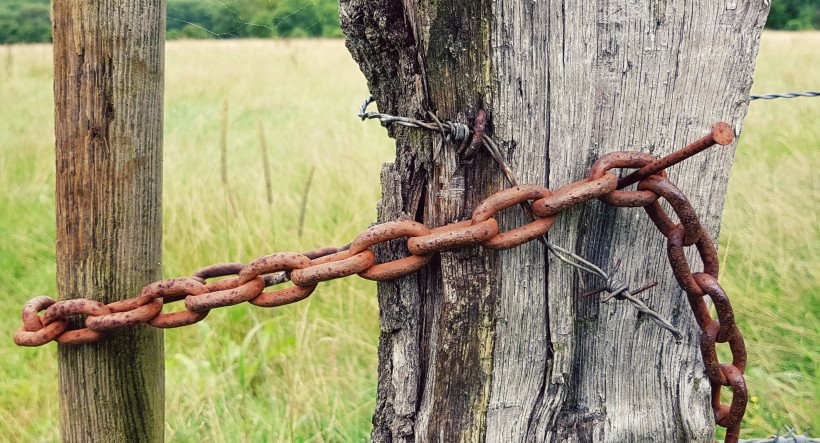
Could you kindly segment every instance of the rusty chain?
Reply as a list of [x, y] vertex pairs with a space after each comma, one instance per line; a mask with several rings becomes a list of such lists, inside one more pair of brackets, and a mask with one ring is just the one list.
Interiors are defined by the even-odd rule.
[[[145, 286], [137, 297], [106, 304], [90, 299], [55, 300], [46, 296], [34, 297], [22, 307], [22, 325], [14, 335], [14, 342], [21, 346], [39, 346], [54, 341], [66, 346], [101, 341], [110, 330], [144, 323], [159, 328], [175, 328], [199, 322], [213, 309], [248, 302], [259, 307], [275, 307], [297, 302], [311, 295], [319, 283], [356, 274], [366, 279], [378, 281], [391, 280], [413, 273], [428, 263], [435, 253], [461, 247], [479, 245], [492, 250], [509, 249], [536, 239], [551, 247], [544, 239], [560, 212], [595, 198], [606, 204], [618, 207], [642, 207], [667, 241], [667, 252], [674, 276], [687, 297], [696, 321], [701, 330], [701, 353], [712, 391], [712, 405], [716, 423], [726, 429], [726, 442], [737, 442], [748, 396], [744, 377], [746, 354], [743, 338], [736, 324], [728, 297], [718, 282], [718, 259], [714, 242], [701, 224], [694, 209], [682, 192], [666, 176], [664, 169], [716, 144], [728, 145], [735, 137], [729, 124], [721, 122], [714, 125], [709, 134], [680, 150], [660, 159], [635, 151], [614, 152], [603, 156], [594, 163], [586, 178], [555, 190], [537, 185], [516, 185], [489, 196], [475, 208], [470, 219], [432, 228], [411, 220], [398, 220], [372, 226], [342, 248], [326, 248], [300, 253], [288, 252], [265, 255], [247, 264], [233, 263], [214, 265], [201, 269], [192, 276], [161, 280]], [[523, 205], [533, 221], [506, 232], [500, 232], [495, 214], [516, 205]], [[407, 257], [385, 263], [377, 263], [373, 246], [404, 238], [409, 252]], [[703, 272], [693, 272], [685, 257], [684, 247], [695, 246], [702, 262]], [[437, 121], [426, 129], [456, 133], [465, 129], [451, 123]], [[720, 363], [716, 350], [716, 343], [728, 343], [732, 358], [731, 363]], [[637, 300], [624, 286], [609, 289], [614, 298]], [[84, 328], [69, 330], [68, 317], [85, 314]], [[163, 313], [163, 306], [183, 300], [185, 309], [172, 313]], [[722, 386], [730, 386], [733, 394], [730, 404], [721, 403]], [[618, 179], [611, 171], [620, 168], [639, 168], [635, 172]], [[679, 222], [675, 222], [659, 203], [660, 197], [668, 202]], [[269, 292], [264, 289], [290, 280], [293, 285]], [[717, 319], [711, 317], [705, 295], [714, 303]], [[637, 182], [637, 190], [622, 190]], [[229, 277], [211, 283], [207, 279]], [[474, 141], [483, 139], [479, 132]]]

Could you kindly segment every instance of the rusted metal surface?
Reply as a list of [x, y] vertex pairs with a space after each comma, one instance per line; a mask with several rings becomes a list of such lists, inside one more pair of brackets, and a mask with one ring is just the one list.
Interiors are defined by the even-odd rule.
[[[689, 246], [695, 244], [699, 239], [703, 229], [699, 222], [696, 212], [680, 189], [671, 182], [656, 176], [650, 176], [641, 182], [637, 189], [642, 190], [649, 190], [664, 198], [672, 207], [684, 229], [684, 235], [683, 246]], [[653, 212], [651, 216], [662, 233], [669, 226], [675, 226], [677, 225], [663, 210], [657, 201], [650, 204]]]
[[[648, 154], [638, 151], [621, 151], [604, 155], [595, 162], [591, 168], [588, 176], [590, 180], [595, 180], [601, 178], [604, 174], [612, 169], [619, 168], [640, 168], [654, 162], [655, 158]], [[617, 189], [598, 198], [603, 202], [612, 206], [625, 207], [641, 207], [652, 203], [660, 197], [652, 191], [625, 191]], [[656, 174], [666, 179], [666, 171], [661, 171]]]
[[369, 280], [380, 281], [384, 281], [391, 280], [415, 272], [427, 264], [432, 258], [433, 254], [427, 255], [411, 255], [407, 257], [382, 264], [376, 264], [369, 268], [357, 274], [361, 277]]
[[717, 122], [712, 127], [710, 133], [681, 149], [661, 158], [618, 180], [618, 190], [642, 180], [686, 159], [716, 144], [723, 145], [729, 145], [734, 139], [734, 131], [728, 123], [722, 122]]
[[210, 311], [198, 312], [187, 310], [177, 312], [159, 315], [146, 323], [151, 326], [159, 328], [176, 328], [190, 325], [198, 322], [204, 319]]
[[112, 311], [110, 314], [98, 316], [89, 315], [85, 322], [88, 328], [96, 332], [104, 332], [115, 329], [144, 323], [156, 317], [162, 310], [163, 304], [161, 300], [155, 299], [143, 305], [131, 310], [126, 310], [119, 312]]
[[207, 287], [199, 281], [186, 277], [180, 277], [171, 279], [161, 280], [150, 284], [143, 288], [137, 300], [140, 300], [171, 297], [181, 295], [198, 295], [208, 292]]
[[262, 307], [273, 307], [280, 306], [296, 302], [306, 298], [313, 293], [316, 288], [316, 285], [304, 287], [296, 286], [294, 286], [274, 291], [264, 292], [249, 301], [251, 304]]
[[[357, 254], [375, 245], [404, 237], [412, 238], [431, 234], [430, 229], [418, 222], [407, 220], [397, 220], [399, 221], [388, 222], [372, 226], [354, 239], [349, 248], [350, 254]], [[391, 280], [414, 272], [427, 264], [432, 259], [432, 254], [426, 255], [413, 255], [386, 263], [376, 264], [357, 274], [361, 277], [369, 280], [382, 281]]]
[[235, 305], [252, 299], [260, 295], [264, 288], [264, 278], [257, 277], [235, 288], [219, 290], [197, 295], [190, 295], [185, 298], [185, 305], [187, 309], [193, 312], [201, 312], [210, 310], [216, 308]]
[[[110, 309], [106, 306], [98, 301], [85, 299], [71, 299], [57, 302], [47, 308], [41, 319], [43, 325], [46, 326], [56, 320], [65, 319], [74, 315], [84, 314], [90, 316], [103, 316], [111, 313]], [[62, 334], [56, 339], [58, 343], [65, 344], [79, 344], [97, 341], [103, 337], [103, 333], [92, 330], [89, 326], [84, 328], [67, 331]]]
[[357, 254], [377, 244], [404, 237], [417, 237], [427, 235], [431, 233], [430, 229], [418, 222], [406, 220], [399, 220], [371, 226], [364, 232], [356, 237], [350, 245], [349, 250], [350, 254]]
[[39, 346], [55, 340], [67, 330], [68, 326], [68, 322], [64, 320], [58, 320], [46, 326], [45, 327], [39, 315], [40, 311], [46, 309], [57, 302], [53, 298], [45, 296], [39, 296], [32, 299], [23, 306], [22, 315], [23, 326], [17, 330], [14, 336], [14, 342], [21, 346]]
[[472, 213], [472, 219], [473, 224], [479, 223], [487, 220], [500, 211], [530, 200], [535, 200], [548, 197], [551, 193], [549, 189], [538, 185], [518, 185], [498, 192], [483, 200]]
[[[548, 197], [551, 193], [549, 189], [535, 185], [517, 185], [494, 194], [480, 203], [473, 212], [471, 220], [473, 224], [481, 223], [491, 218], [500, 211], [529, 201]], [[489, 249], [498, 250], [508, 249], [525, 243], [542, 236], [549, 230], [557, 218], [557, 214], [543, 218], [538, 218], [524, 225], [506, 232], [498, 233], [486, 241], [481, 242], [482, 246]]]
[[718, 317], [718, 322], [720, 325], [720, 330], [717, 338], [717, 342], [724, 343], [731, 339], [736, 331], [735, 322], [733, 311], [728, 297], [718, 282], [716, 278], [706, 273], [696, 273], [692, 275], [694, 280], [706, 295], [710, 297], [715, 307]]
[[68, 327], [68, 323], [62, 319], [39, 329], [33, 331], [29, 331], [22, 327], [17, 330], [13, 338], [15, 343], [20, 346], [40, 346], [56, 340], [64, 334]]
[[474, 157], [476, 153], [480, 150], [483, 144], [483, 138], [486, 130], [487, 116], [485, 109], [477, 109], [472, 137], [469, 145], [468, 145], [459, 153], [463, 158], [468, 160]]
[[204, 267], [198, 270], [193, 276], [202, 279], [206, 279], [238, 274], [241, 270], [245, 268], [244, 264], [236, 262], [226, 263], [216, 264]]
[[57, 302], [49, 296], [37, 296], [24, 304], [22, 311], [23, 328], [28, 331], [36, 331], [43, 327], [43, 324], [38, 314], [42, 310], [46, 309]]
[[[235, 277], [226, 278], [212, 282], [204, 282], [208, 293], [218, 292], [225, 291], [237, 288], [243, 284], [242, 279], [238, 276], [233, 276]], [[170, 301], [170, 299], [166, 298], [165, 301]], [[174, 300], [178, 299], [174, 296]], [[184, 297], [187, 299], [188, 296]]]
[[311, 259], [302, 254], [292, 253], [277, 253], [261, 257], [253, 261], [238, 272], [241, 285], [261, 275], [267, 274], [280, 271], [291, 271], [295, 269], [300, 269], [308, 267], [311, 263]]
[[569, 208], [582, 203], [593, 198], [597, 198], [615, 190], [617, 183], [615, 176], [609, 173], [605, 173], [602, 177], [594, 180], [586, 178], [554, 191], [546, 197], [535, 201], [531, 206], [533, 214], [539, 217], [549, 217]]
[[314, 286], [320, 282], [345, 277], [362, 272], [375, 264], [375, 254], [371, 249], [367, 249], [357, 254], [352, 255], [347, 251], [339, 253], [338, 260], [329, 261], [323, 260], [325, 257], [314, 260], [311, 266], [307, 268], [295, 270], [291, 273], [291, 280], [295, 285], [305, 287]]
[[468, 245], [480, 243], [489, 239], [498, 233], [498, 225], [495, 219], [491, 218], [480, 223], [472, 224], [471, 220], [448, 225], [446, 229], [436, 229], [430, 234], [425, 236], [410, 238], [408, 241], [408, 250], [415, 255], [427, 255], [439, 251], [452, 249]]
[[[147, 299], [161, 299], [164, 303], [171, 298], [175, 301], [183, 299], [190, 295], [198, 295], [208, 292], [206, 285], [196, 279], [183, 277], [163, 280], [149, 284], [140, 293], [138, 300]], [[172, 328], [190, 325], [202, 320], [207, 316], [207, 312], [195, 312], [188, 310], [167, 314], [161, 313], [146, 323], [152, 326], [160, 328]]]
[[[460, 247], [479, 245], [489, 249], [508, 249], [542, 236], [549, 230], [560, 212], [594, 198], [618, 207], [642, 207], [667, 241], [668, 258], [675, 278], [686, 295], [695, 319], [702, 331], [701, 352], [706, 372], [712, 386], [712, 402], [716, 423], [727, 428], [726, 442], [736, 442], [748, 395], [743, 375], [746, 364], [746, 350], [727, 295], [717, 280], [719, 264], [714, 242], [701, 224], [695, 210], [682, 192], [669, 180], [664, 169], [715, 144], [729, 144], [735, 135], [726, 123], [717, 123], [708, 135], [672, 154], [657, 160], [645, 153], [625, 151], [605, 155], [593, 164], [586, 178], [555, 190], [536, 185], [518, 185], [489, 196], [476, 207], [470, 219], [432, 228], [411, 220], [394, 221], [370, 227], [348, 245], [318, 249], [302, 253], [288, 252], [266, 255], [247, 264], [227, 263], [202, 268], [192, 276], [163, 280], [146, 285], [138, 296], [105, 305], [88, 299], [76, 299], [57, 302], [46, 296], [35, 297], [22, 307], [22, 326], [14, 335], [14, 342], [22, 346], [38, 346], [53, 341], [63, 344], [82, 344], [102, 339], [106, 331], [145, 323], [158, 328], [172, 328], [193, 324], [205, 318], [211, 309], [247, 302], [262, 307], [276, 307], [302, 300], [313, 293], [318, 283], [355, 274], [371, 280], [391, 280], [411, 273], [426, 265], [437, 252]], [[494, 215], [514, 205], [521, 205], [536, 218], [528, 224], [500, 233]], [[402, 241], [409, 252], [408, 257], [377, 265], [373, 248], [379, 244]], [[687, 246], [696, 246], [703, 267], [702, 272], [693, 273], [685, 255]], [[732, 363], [720, 363], [716, 349], [718, 343], [727, 343], [732, 356]], [[163, 305], [185, 299], [185, 309], [178, 312], [162, 313]], [[68, 317], [85, 315], [84, 328], [69, 330]], [[610, 171], [618, 168], [641, 168], [619, 180]], [[733, 392], [731, 404], [721, 404], [721, 390], [728, 385]], [[295, 285], [263, 293], [265, 287], [285, 282], [289, 277]], [[665, 212], [660, 203], [661, 198], [668, 202], [677, 216], [677, 222]], [[708, 295], [716, 307], [717, 319], [712, 318], [705, 300]], [[476, 118], [476, 128], [473, 139], [479, 134], [479, 123], [485, 123], [480, 110]], [[637, 191], [622, 191], [624, 187], [638, 182]], [[222, 278], [211, 283], [207, 279]]]

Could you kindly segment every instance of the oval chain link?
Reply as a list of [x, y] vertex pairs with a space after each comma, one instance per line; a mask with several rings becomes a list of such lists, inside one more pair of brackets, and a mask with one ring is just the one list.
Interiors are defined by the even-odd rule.
[[[526, 202], [549, 197], [551, 193], [549, 189], [535, 185], [517, 185], [494, 194], [480, 203], [473, 212], [471, 220], [473, 224], [481, 223], [491, 218], [497, 213], [503, 210]], [[495, 250], [503, 250], [518, 246], [546, 234], [557, 218], [557, 214], [542, 218], [538, 218], [524, 225], [506, 232], [497, 234], [481, 243], [483, 247]]]
[[[491, 195], [478, 205], [469, 219], [431, 229], [416, 221], [395, 221], [373, 226], [342, 248], [324, 248], [302, 253], [277, 253], [258, 258], [248, 264], [226, 263], [200, 269], [194, 276], [157, 281], [146, 286], [137, 297], [108, 304], [86, 299], [75, 299], [58, 302], [47, 296], [35, 297], [23, 306], [22, 325], [14, 335], [15, 343], [22, 346], [39, 346], [54, 340], [61, 344], [79, 344], [101, 340], [109, 330], [145, 323], [158, 328], [172, 328], [193, 324], [205, 318], [211, 309], [247, 302], [261, 307], [275, 307], [299, 301], [311, 295], [318, 283], [355, 274], [371, 280], [391, 280], [414, 272], [428, 263], [435, 252], [479, 244], [488, 249], [509, 249], [544, 235], [554, 223], [559, 212], [594, 198], [618, 207], [642, 207], [667, 241], [667, 253], [675, 279], [686, 294], [695, 319], [701, 330], [701, 353], [712, 388], [712, 402], [716, 424], [727, 428], [726, 442], [737, 441], [748, 395], [743, 375], [746, 364], [745, 346], [728, 298], [718, 282], [718, 259], [714, 243], [700, 223], [693, 207], [683, 193], [666, 178], [665, 168], [674, 154], [659, 160], [634, 150], [603, 155], [592, 167], [587, 178], [553, 191], [537, 185], [519, 185]], [[494, 216], [500, 211], [533, 200], [531, 210], [537, 219], [501, 234]], [[378, 265], [372, 247], [405, 237], [410, 256]], [[621, 179], [624, 185], [638, 181], [638, 191], [619, 191], [618, 181], [610, 171], [617, 168], [641, 168], [640, 172]], [[692, 273], [683, 248], [696, 245], [704, 272]], [[728, 342], [732, 357], [732, 364], [719, 363], [715, 345]], [[163, 305], [185, 299], [186, 310], [162, 314]], [[68, 330], [68, 317], [86, 315], [84, 328]], [[659, 202], [661, 196], [670, 204], [678, 218], [678, 224], [664, 211]], [[734, 394], [729, 405], [721, 404], [722, 386], [730, 386]], [[289, 277], [294, 286], [263, 293], [265, 287], [286, 281]], [[714, 303], [718, 318], [713, 320], [704, 299], [708, 295]], [[234, 275], [208, 284], [207, 279]]]

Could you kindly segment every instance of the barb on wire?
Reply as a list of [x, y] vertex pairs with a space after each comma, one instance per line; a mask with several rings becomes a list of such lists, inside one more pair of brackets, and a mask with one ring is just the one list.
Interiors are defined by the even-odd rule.
[[547, 250], [564, 263], [584, 272], [598, 276], [606, 282], [605, 290], [610, 293], [600, 301], [606, 302], [614, 298], [622, 298], [628, 300], [638, 311], [643, 313], [650, 317], [658, 326], [669, 331], [674, 337], [677, 343], [680, 343], [683, 337], [680, 331], [658, 313], [650, 308], [641, 300], [634, 295], [656, 284], [651, 284], [637, 290], [632, 293], [627, 285], [621, 283], [614, 279], [614, 274], [608, 274], [599, 267], [593, 264], [579, 256], [567, 250], [553, 244], [546, 243]]
[[790, 429], [783, 435], [774, 435], [768, 438], [754, 439], [745, 439], [739, 440], [739, 443], [820, 443], [820, 438], [813, 438], [807, 435], [807, 432], [801, 435], [796, 433], [795, 429]]
[[363, 121], [369, 119], [377, 119], [383, 124], [395, 124], [441, 132], [444, 136], [446, 141], [461, 141], [465, 140], [470, 136], [471, 132], [469, 127], [462, 123], [447, 121], [441, 122], [437, 118], [435, 122], [426, 122], [414, 118], [397, 116], [378, 112], [368, 112], [367, 109], [373, 101], [372, 95], [366, 99], [360, 108], [358, 116]]
[[812, 97], [816, 97], [820, 96], [820, 92], [812, 91], [805, 92], [801, 92], [777, 93], [772, 93], [760, 95], [751, 95], [749, 100], [755, 100], [762, 99], [767, 100], [785, 98]]
[[[561, 262], [605, 280], [604, 286], [585, 295], [610, 292], [600, 300], [625, 299], [681, 341], [681, 334], [634, 295], [655, 285], [647, 285], [634, 291], [613, 277], [621, 261], [609, 272], [570, 251], [547, 242], [546, 235], [559, 213], [594, 198], [617, 207], [642, 207], [666, 240], [669, 263], [681, 289], [685, 291], [694, 317], [702, 333], [700, 347], [705, 370], [712, 390], [712, 407], [717, 425], [726, 428], [726, 442], [737, 443], [749, 393], [743, 375], [747, 362], [745, 346], [726, 293], [717, 280], [718, 260], [715, 244], [681, 191], [661, 171], [711, 146], [730, 144], [734, 136], [728, 123], [716, 122], [709, 134], [660, 159], [638, 151], [623, 151], [606, 154], [591, 165], [588, 177], [554, 190], [535, 184], [518, 185], [497, 144], [485, 134], [486, 110], [476, 111], [469, 148], [456, 152], [465, 161], [478, 149], [486, 148], [512, 186], [486, 197], [473, 210], [470, 219], [431, 228], [413, 220], [395, 220], [372, 226], [342, 248], [322, 248], [302, 253], [283, 252], [266, 255], [247, 263], [223, 263], [202, 268], [191, 277], [179, 277], [149, 283], [135, 296], [104, 305], [95, 299], [81, 298], [59, 301], [47, 296], [33, 297], [22, 308], [22, 325], [13, 336], [16, 345], [39, 346], [54, 341], [62, 345], [77, 345], [103, 340], [111, 330], [145, 324], [159, 328], [175, 328], [194, 324], [204, 319], [212, 309], [246, 303], [269, 308], [295, 303], [311, 295], [319, 283], [353, 275], [376, 281], [389, 281], [415, 272], [427, 265], [435, 253], [461, 247], [478, 245], [493, 250], [509, 249], [537, 239]], [[433, 115], [433, 123], [365, 111], [372, 98], [363, 105], [359, 116], [441, 132], [440, 149], [446, 139], [461, 139], [464, 148], [471, 129], [463, 124], [443, 122]], [[373, 246], [405, 237], [409, 256], [378, 264]], [[532, 221], [502, 233], [494, 214], [518, 204]], [[687, 246], [696, 246], [704, 272], [692, 272], [684, 253]], [[720, 363], [715, 344], [727, 342], [732, 355], [731, 363]], [[641, 169], [619, 180], [609, 170], [624, 167]], [[184, 301], [185, 310], [163, 314], [164, 304]], [[657, 200], [661, 197], [670, 204], [681, 223], [675, 222]], [[84, 315], [84, 327], [70, 329], [69, 316]], [[288, 280], [294, 285], [266, 292], [265, 287]], [[733, 393], [730, 403], [721, 402], [721, 391], [729, 386]], [[707, 294], [714, 304], [717, 318], [711, 315], [703, 297]], [[638, 191], [619, 190], [638, 181]], [[209, 282], [208, 278], [231, 277]]]
[[[644, 287], [634, 293], [630, 292], [629, 286], [615, 279], [614, 274], [610, 274], [576, 254], [547, 241], [546, 236], [539, 236], [538, 240], [546, 249], [562, 262], [579, 270], [601, 278], [606, 282], [605, 290], [610, 293], [600, 300], [606, 303], [613, 298], [628, 300], [638, 311], [644, 313], [660, 327], [669, 331], [679, 344], [682, 339], [682, 334], [668, 321], [638, 298], [635, 294], [649, 288]], [[447, 143], [452, 140], [466, 142], [471, 133], [471, 129], [464, 124], [441, 120], [431, 112], [427, 114], [435, 121], [431, 123], [410, 118], [375, 112], [368, 112], [367, 108], [374, 101], [372, 95], [363, 102], [358, 115], [363, 121], [367, 119], [377, 119], [384, 124], [396, 123], [406, 126], [441, 132]], [[488, 134], [481, 134], [484, 147], [503, 172], [511, 186], [519, 186], [515, 175], [504, 159], [497, 143]], [[531, 220], [536, 219], [527, 203], [521, 203], [522, 208]]]

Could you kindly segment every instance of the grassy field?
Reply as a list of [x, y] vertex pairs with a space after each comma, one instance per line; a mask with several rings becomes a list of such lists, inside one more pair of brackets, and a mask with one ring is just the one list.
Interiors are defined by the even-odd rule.
[[[345, 243], [375, 219], [380, 164], [392, 158], [393, 146], [377, 123], [362, 124], [355, 116], [357, 106], [368, 93], [362, 77], [340, 41], [211, 41], [168, 43], [167, 60], [164, 208], [164, 273], [168, 276], [188, 275], [202, 265], [224, 261], [246, 261], [266, 253]], [[270, 311], [245, 305], [215, 311], [199, 325], [166, 332], [166, 434], [169, 441], [359, 441], [367, 439], [374, 402], [378, 323], [375, 284], [353, 278], [324, 284], [308, 301]], [[748, 380], [752, 397], [743, 437], [764, 436], [787, 427], [820, 431], [820, 311], [818, 167], [820, 160], [820, 98], [752, 103], [733, 169], [721, 238], [722, 280], [732, 298], [750, 353]], [[34, 349], [17, 349], [9, 339], [19, 324], [19, 306], [35, 294], [55, 294], [54, 235], [54, 177], [50, 46], [0, 47], [0, 239], [0, 290], [8, 306], [0, 312], [0, 350], [0, 441], [53, 441], [58, 439], [58, 407], [55, 345]], [[820, 34], [768, 34], [764, 38], [754, 91], [763, 92], [811, 89], [820, 86]], [[230, 208], [219, 174], [219, 139], [224, 100], [228, 102], [228, 137], [230, 189], [237, 209]], [[273, 206], [265, 195], [258, 130], [260, 122], [266, 133], [274, 175]], [[299, 209], [308, 172], [315, 167], [303, 231], [299, 237]]]

